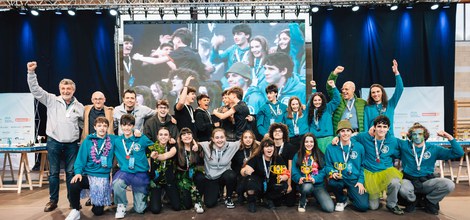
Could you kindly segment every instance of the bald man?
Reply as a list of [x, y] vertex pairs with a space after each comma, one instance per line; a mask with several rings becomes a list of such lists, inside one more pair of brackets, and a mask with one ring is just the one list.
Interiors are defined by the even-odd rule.
[[[111, 122], [113, 121], [113, 113], [114, 107], [108, 107], [104, 105], [106, 101], [105, 95], [101, 91], [97, 91], [92, 94], [91, 101], [93, 105], [86, 105], [84, 108], [84, 124], [83, 131], [81, 137], [82, 142], [89, 134], [96, 133], [93, 125], [96, 118], [100, 116], [104, 116]], [[109, 124], [108, 130], [108, 134], [114, 134], [113, 122]]]
[[[363, 132], [365, 128], [363, 123], [364, 119], [364, 108], [367, 102], [363, 99], [356, 97], [355, 93], [355, 85], [352, 81], [348, 81], [343, 84], [343, 86], [341, 90], [342, 98], [340, 103], [333, 115], [333, 129], [337, 131], [337, 126], [340, 121], [345, 119], [350, 121], [352, 128], [353, 132]], [[340, 66], [337, 66], [334, 71], [332, 71], [327, 80], [332, 80], [336, 81], [338, 77], [338, 74], [344, 71], [344, 67]], [[327, 82], [327, 90], [329, 97], [333, 97], [333, 89]]]

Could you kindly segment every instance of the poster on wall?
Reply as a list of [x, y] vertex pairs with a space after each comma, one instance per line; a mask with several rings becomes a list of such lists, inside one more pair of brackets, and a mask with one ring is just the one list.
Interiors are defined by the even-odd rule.
[[[393, 128], [394, 126], [394, 134], [397, 138], [401, 138], [402, 134], [407, 132], [410, 127], [416, 122], [418, 122], [426, 127], [430, 133], [430, 140], [436, 140], [441, 139], [435, 134], [440, 130], [444, 130], [444, 89], [441, 85], [436, 87], [405, 87], [404, 91], [395, 110]], [[362, 88], [361, 90], [362, 98], [367, 100], [369, 93], [369, 88]], [[394, 88], [384, 88], [389, 98], [393, 95]]]
[[306, 72], [305, 59], [305, 25], [303, 21], [293, 20], [289, 21], [242, 21], [222, 22], [164, 21], [145, 22], [129, 21], [124, 23], [124, 32], [121, 56], [121, 91], [130, 88], [136, 90], [138, 103], [154, 108], [157, 99], [168, 99], [172, 107], [175, 103], [189, 74], [195, 78], [191, 83], [197, 94], [207, 94], [211, 99], [210, 110], [222, 106], [221, 93], [225, 90], [235, 86], [241, 87], [244, 91], [243, 99], [247, 104], [252, 114], [256, 114], [258, 110], [267, 100], [265, 89], [270, 83], [278, 86], [279, 92], [278, 100], [286, 104], [291, 96], [298, 96], [304, 104], [306, 100], [305, 76]]
[[[35, 117], [34, 98], [31, 93], [0, 93], [0, 111], [0, 147], [15, 147], [19, 145], [26, 145], [31, 142], [34, 142], [35, 138]], [[20, 154], [10, 154], [12, 161], [13, 169], [18, 169]], [[30, 166], [34, 165], [34, 154], [28, 154]], [[4, 160], [4, 154], [0, 154], [0, 161]], [[3, 167], [3, 163], [1, 163], [0, 167]]]

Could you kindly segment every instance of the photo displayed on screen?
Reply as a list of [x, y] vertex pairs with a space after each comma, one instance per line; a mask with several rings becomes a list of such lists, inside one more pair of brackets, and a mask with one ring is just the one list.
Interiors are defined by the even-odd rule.
[[[175, 104], [180, 92], [183, 88], [185, 80], [191, 75], [196, 78], [190, 84], [196, 88], [197, 94], [207, 94], [211, 100], [210, 110], [222, 106], [222, 99], [221, 95], [224, 90], [237, 86], [241, 87], [244, 91], [243, 101], [247, 103], [251, 114], [255, 114], [267, 100], [265, 89], [269, 84], [275, 84], [279, 87], [278, 100], [286, 104], [291, 96], [297, 96], [305, 105], [306, 97], [305, 78], [306, 80], [304, 23], [299, 21], [272, 21], [268, 23], [259, 21], [255, 23], [247, 22], [234, 23], [216, 22], [209, 23], [193, 22], [125, 22], [121, 59], [121, 91], [130, 88], [136, 90], [138, 103], [154, 108], [157, 99], [168, 99], [171, 105]], [[178, 75], [172, 70], [185, 68], [193, 71], [180, 71]]]

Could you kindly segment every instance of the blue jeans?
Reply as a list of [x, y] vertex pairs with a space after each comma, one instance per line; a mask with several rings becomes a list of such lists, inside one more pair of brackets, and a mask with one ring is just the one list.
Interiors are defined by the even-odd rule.
[[346, 188], [348, 197], [352, 200], [353, 205], [357, 211], [364, 212], [368, 210], [369, 206], [369, 198], [368, 193], [365, 193], [361, 195], [359, 193], [359, 188], [355, 186], [357, 182], [357, 180], [352, 181], [352, 180], [343, 179], [339, 180], [330, 179], [329, 182], [329, 186], [331, 187], [334, 194], [336, 198], [336, 202], [339, 203], [343, 203], [347, 201], [347, 197], [344, 194], [343, 189]]
[[63, 158], [65, 161], [66, 183], [67, 187], [67, 197], [70, 201], [69, 197], [70, 187], [70, 182], [74, 175], [74, 164], [78, 151], [78, 146], [77, 142], [67, 143], [62, 143], [55, 140], [49, 137], [47, 143], [47, 148], [49, 164], [49, 187], [50, 199], [58, 202], [59, 196], [59, 189], [60, 181], [59, 177], [60, 169], [60, 163]]
[[299, 185], [299, 187], [301, 196], [300, 197], [299, 205], [305, 207], [308, 194], [312, 194], [313, 195], [320, 205], [322, 210], [326, 212], [333, 212], [334, 210], [334, 204], [330, 196], [326, 190], [323, 184], [315, 185], [309, 182]]

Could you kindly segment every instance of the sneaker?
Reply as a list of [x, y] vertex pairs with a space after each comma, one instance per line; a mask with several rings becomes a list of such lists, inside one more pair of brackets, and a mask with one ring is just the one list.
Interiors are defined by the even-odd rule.
[[342, 203], [338, 202], [335, 207], [335, 211], [340, 212], [344, 211], [344, 208], [349, 204], [346, 202]]
[[298, 212], [301, 212], [302, 213], [306, 211], [305, 206], [307, 205], [301, 205], [299, 204], [298, 208]]
[[248, 211], [252, 213], [255, 213], [256, 211], [256, 206], [255, 202], [252, 202], [248, 203]]
[[80, 211], [76, 209], [72, 209], [68, 216], [67, 216], [65, 220], [79, 220], [80, 218]]
[[231, 198], [232, 197], [227, 197], [225, 201], [225, 204], [228, 209], [232, 209], [236, 207], [235, 206]]
[[57, 207], [57, 202], [53, 200], [50, 200], [46, 205], [44, 209], [44, 212], [50, 212], [56, 209]]
[[201, 214], [204, 212], [204, 209], [203, 209], [201, 204], [199, 203], [195, 203], [194, 207], [196, 212], [196, 213]]
[[126, 206], [123, 204], [119, 204], [118, 203], [117, 208], [115, 215], [115, 218], [118, 219], [124, 218], [126, 214]]
[[240, 205], [243, 205], [246, 199], [245, 196], [241, 195], [239, 195], [238, 198], [238, 200], [237, 200]]
[[410, 213], [415, 212], [416, 208], [416, 202], [408, 202], [405, 207], [404, 211], [408, 213]]
[[426, 206], [425, 204], [424, 211], [426, 212], [434, 215], [438, 215], [439, 213], [439, 204], [434, 204], [429, 201], [430, 200], [425, 199]]
[[276, 209], [274, 204], [272, 200], [266, 200], [266, 206], [267, 208], [272, 210]]
[[403, 215], [404, 213], [404, 212], [401, 208], [396, 205], [395, 207], [391, 208], [387, 206], [387, 209], [393, 213], [397, 215]]

